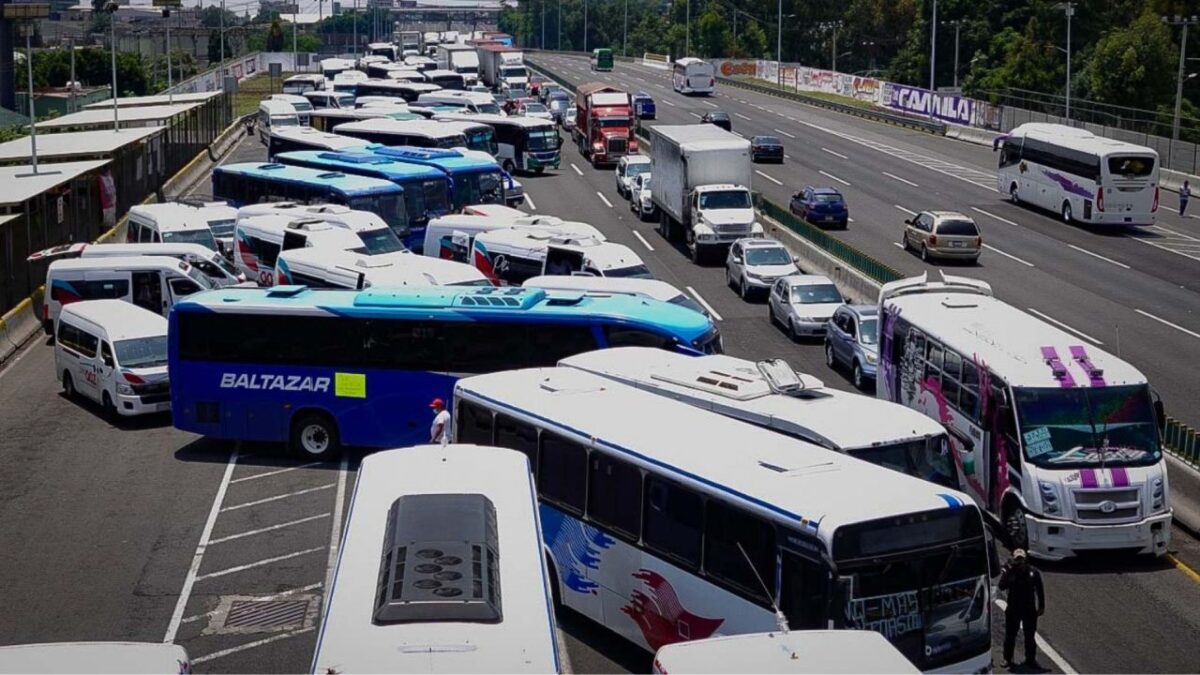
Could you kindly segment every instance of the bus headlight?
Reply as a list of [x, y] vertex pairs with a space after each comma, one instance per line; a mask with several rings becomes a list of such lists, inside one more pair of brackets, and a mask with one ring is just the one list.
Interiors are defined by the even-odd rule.
[[1152, 498], [1152, 511], [1156, 512], [1165, 509], [1165, 488], [1163, 479], [1160, 477], [1153, 479], [1151, 484], [1152, 488], [1151, 494]]
[[1039, 481], [1039, 487], [1045, 512], [1048, 514], [1056, 514], [1060, 512], [1060, 507], [1056, 485], [1046, 481]]

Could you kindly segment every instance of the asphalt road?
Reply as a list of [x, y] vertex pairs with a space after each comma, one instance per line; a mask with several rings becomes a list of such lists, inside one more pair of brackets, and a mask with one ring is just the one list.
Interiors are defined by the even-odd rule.
[[[164, 417], [113, 426], [92, 407], [64, 400], [54, 379], [53, 350], [39, 340], [0, 370], [0, 542], [0, 565], [7, 611], [0, 618], [0, 644], [80, 640], [178, 640], [196, 660], [196, 672], [298, 672], [309, 667], [324, 590], [359, 457], [353, 454], [344, 464], [303, 464], [274, 446], [241, 446], [210, 442], [175, 430]], [[1190, 576], [1166, 562], [1104, 557], [1044, 568], [1050, 605], [1038, 632], [1069, 665], [1080, 672], [1197, 672], [1200, 665], [1189, 640], [1200, 628], [1199, 577]], [[830, 386], [849, 389], [845, 375], [825, 368], [818, 344], [794, 345], [768, 323], [764, 303], [745, 303], [725, 287], [720, 267], [698, 268], [660, 238], [650, 224], [637, 222], [615, 191], [611, 172], [592, 170], [567, 143], [562, 170], [522, 179], [531, 198], [528, 209], [591, 223], [641, 254], [656, 277], [697, 293], [719, 313], [728, 352], [750, 358], [786, 357], [796, 368], [818, 375]], [[558, 617], [574, 672], [648, 672], [650, 657], [577, 616]], [[668, 92], [655, 91], [664, 119], [683, 122], [688, 110], [703, 111], [702, 100], [672, 97], [680, 115], [669, 119]], [[1176, 557], [1200, 570], [1200, 546], [1176, 529]], [[869, 235], [867, 201], [848, 189], [856, 218], [851, 232]], [[806, 179], [804, 167], [791, 163], [762, 170], [792, 185]], [[257, 139], [246, 139], [229, 161], [262, 160], [264, 149]], [[963, 191], [959, 180], [930, 188], [948, 196]], [[667, 81], [661, 73], [632, 71], [647, 80]], [[625, 77], [628, 67], [621, 63], [613, 79]], [[871, 126], [858, 134], [893, 132]], [[896, 173], [921, 183], [926, 175]], [[999, 645], [1000, 613], [992, 626]], [[793, 114], [816, 120], [806, 108]], [[720, 95], [712, 101], [733, 112]], [[1053, 666], [1053, 659], [1043, 652], [1041, 663]]]

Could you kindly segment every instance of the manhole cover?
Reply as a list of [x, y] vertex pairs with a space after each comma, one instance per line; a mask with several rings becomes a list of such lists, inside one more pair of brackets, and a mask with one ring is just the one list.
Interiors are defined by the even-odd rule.
[[217, 609], [213, 614], [208, 628], [204, 633], [251, 633], [290, 630], [312, 626], [319, 604], [312, 595], [297, 595], [281, 599], [266, 600], [242, 596], [223, 596]]

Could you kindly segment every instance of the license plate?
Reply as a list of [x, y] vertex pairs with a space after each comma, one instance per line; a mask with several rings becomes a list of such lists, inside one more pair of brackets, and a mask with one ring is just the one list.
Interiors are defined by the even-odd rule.
[[951, 246], [955, 248], [959, 248], [963, 246], [963, 242], [959, 241], [951, 241]]
[[824, 219], [826, 221], [834, 221], [836, 217], [832, 216], [825, 216]]

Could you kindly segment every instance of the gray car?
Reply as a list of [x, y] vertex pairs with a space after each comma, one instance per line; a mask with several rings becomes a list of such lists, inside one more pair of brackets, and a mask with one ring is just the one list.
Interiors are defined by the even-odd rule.
[[878, 307], [874, 305], [844, 305], [836, 309], [828, 326], [824, 345], [826, 362], [831, 368], [845, 366], [851, 370], [852, 380], [856, 388], [863, 389], [869, 380], [875, 381], [877, 371], [878, 349], [877, 343], [878, 337]]
[[826, 277], [818, 275], [792, 275], [776, 281], [771, 288], [768, 300], [770, 320], [777, 325], [782, 325], [793, 340], [803, 337], [820, 337], [825, 335], [827, 325], [834, 312], [845, 303], [836, 286]]

